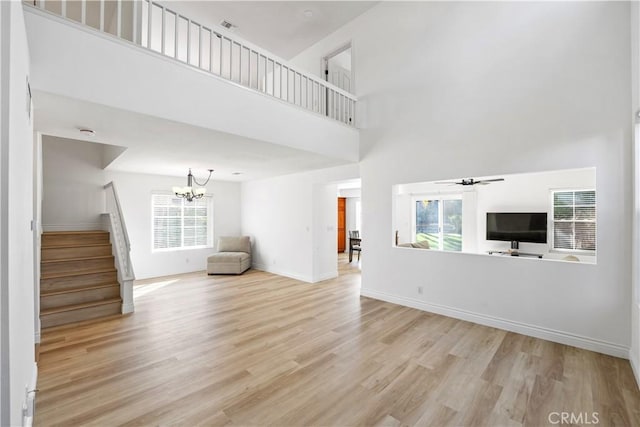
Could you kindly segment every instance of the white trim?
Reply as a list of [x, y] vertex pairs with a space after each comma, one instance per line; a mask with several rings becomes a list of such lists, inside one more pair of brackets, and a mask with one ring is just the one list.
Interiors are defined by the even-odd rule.
[[25, 400], [24, 404], [26, 408], [23, 413], [22, 423], [23, 427], [30, 427], [32, 426], [35, 413], [35, 402], [38, 373], [37, 363], [34, 363], [33, 366], [31, 379], [25, 391]]
[[288, 277], [297, 280], [309, 283], [314, 283], [312, 277], [305, 276], [295, 273], [288, 272], [268, 267], [266, 265], [257, 263], [253, 263], [251, 268], [258, 270], [281, 276]]
[[35, 343], [40, 343], [40, 333], [41, 329], [40, 312], [40, 289], [41, 267], [41, 243], [42, 227], [41, 223], [42, 219], [42, 200], [43, 178], [42, 133], [34, 131], [34, 147], [33, 160], [34, 170], [33, 193], [33, 222], [32, 231], [34, 254], [33, 261], [34, 282], [33, 280], [34, 296], [34, 325]]
[[338, 277], [338, 271], [336, 270], [332, 270], [334, 271], [331, 271], [316, 275], [314, 275], [314, 279], [312, 283], [320, 282], [326, 280], [332, 279]]
[[636, 384], [640, 390], [640, 360], [638, 359], [638, 355], [635, 355], [631, 349], [629, 352], [629, 358], [630, 364], [636, 380]]
[[136, 310], [134, 310], [134, 305], [133, 301], [131, 302], [122, 304], [121, 309], [122, 314], [125, 314], [132, 313]]
[[630, 354], [629, 347], [581, 336], [543, 327], [481, 314], [443, 305], [429, 303], [411, 298], [397, 296], [373, 290], [361, 289], [361, 296], [367, 297], [417, 309], [479, 324], [526, 335], [605, 354], [621, 358], [628, 359]]
[[9, 187], [8, 183], [9, 173], [9, 155], [10, 95], [11, 87], [10, 80], [11, 68], [9, 64], [11, 53], [12, 24], [11, 19], [13, 3], [0, 1], [0, 137], [0, 378], [0, 425], [8, 425], [11, 421], [11, 390], [9, 378], [11, 372], [10, 368], [9, 351], [10, 347], [9, 308], [8, 300], [9, 288], [8, 270], [9, 266], [9, 223], [8, 219], [9, 205]]
[[[339, 47], [321, 57], [320, 72], [320, 80], [324, 81], [324, 82], [333, 86], [328, 79], [328, 74], [324, 71], [327, 70], [328, 72], [328, 61], [333, 57], [347, 50], [351, 49], [351, 53], [350, 57], [351, 59], [350, 70], [349, 70], [351, 78], [350, 87], [350, 91], [342, 91], [346, 92], [357, 101], [357, 97], [355, 95], [355, 90], [354, 67], [355, 61], [353, 55], [354, 50], [352, 40], [349, 40]], [[317, 77], [312, 73], [310, 74], [314, 77]], [[355, 110], [354, 113], [355, 116]]]
[[99, 222], [97, 223], [90, 223], [68, 224], [43, 224], [42, 227], [43, 232], [68, 231], [94, 231], [103, 229], [103, 224]]

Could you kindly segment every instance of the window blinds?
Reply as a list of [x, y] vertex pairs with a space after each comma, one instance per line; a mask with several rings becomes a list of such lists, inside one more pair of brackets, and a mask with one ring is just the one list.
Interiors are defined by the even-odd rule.
[[554, 236], [554, 249], [585, 250], [596, 251], [596, 199], [595, 190], [584, 190], [582, 191], [557, 191], [553, 193], [553, 214]]
[[189, 202], [184, 199], [172, 195], [154, 194], [152, 198], [153, 232], [153, 250], [160, 250], [203, 247], [211, 246], [212, 236], [212, 197], [205, 197]]

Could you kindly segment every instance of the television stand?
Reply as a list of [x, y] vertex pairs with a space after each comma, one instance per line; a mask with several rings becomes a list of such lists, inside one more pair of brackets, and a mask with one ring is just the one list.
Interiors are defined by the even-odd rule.
[[503, 251], [488, 251], [488, 254], [492, 255], [495, 254], [505, 256], [513, 256], [526, 257], [530, 257], [542, 259], [543, 255], [542, 254], [528, 253], [523, 252]]

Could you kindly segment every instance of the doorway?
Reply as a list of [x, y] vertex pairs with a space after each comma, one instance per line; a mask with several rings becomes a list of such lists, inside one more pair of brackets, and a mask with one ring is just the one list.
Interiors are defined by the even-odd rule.
[[326, 81], [350, 93], [354, 93], [352, 69], [352, 48], [351, 43], [349, 43], [335, 50], [323, 58], [323, 72]]
[[[338, 252], [346, 252], [349, 246], [348, 237], [349, 231], [358, 231], [362, 234], [361, 227], [361, 192], [359, 179], [338, 184], [338, 224], [337, 228], [338, 248]], [[344, 222], [341, 227], [340, 220], [341, 213], [344, 215]], [[342, 202], [344, 206], [342, 213], [340, 206]], [[341, 228], [344, 230], [342, 233]]]
[[[351, 94], [355, 93], [353, 74], [352, 47], [350, 42], [335, 50], [322, 58], [322, 72], [324, 77], [327, 82]], [[336, 102], [331, 98], [336, 93], [327, 89], [326, 104], [326, 114], [346, 122], [351, 122], [348, 109], [341, 109], [345, 111], [340, 112], [340, 102]], [[344, 117], [340, 117], [341, 113]]]
[[346, 244], [346, 232], [345, 228], [346, 224], [346, 197], [338, 197], [338, 201], [337, 206], [338, 206], [337, 219], [337, 252], [341, 253], [345, 252]]

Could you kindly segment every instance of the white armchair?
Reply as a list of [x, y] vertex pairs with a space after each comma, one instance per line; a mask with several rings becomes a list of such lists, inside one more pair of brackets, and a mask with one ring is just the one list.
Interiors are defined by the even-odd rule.
[[208, 257], [207, 262], [207, 274], [240, 274], [250, 268], [251, 264], [251, 242], [249, 236], [242, 236], [238, 237], [220, 237], [218, 240], [218, 252]]

